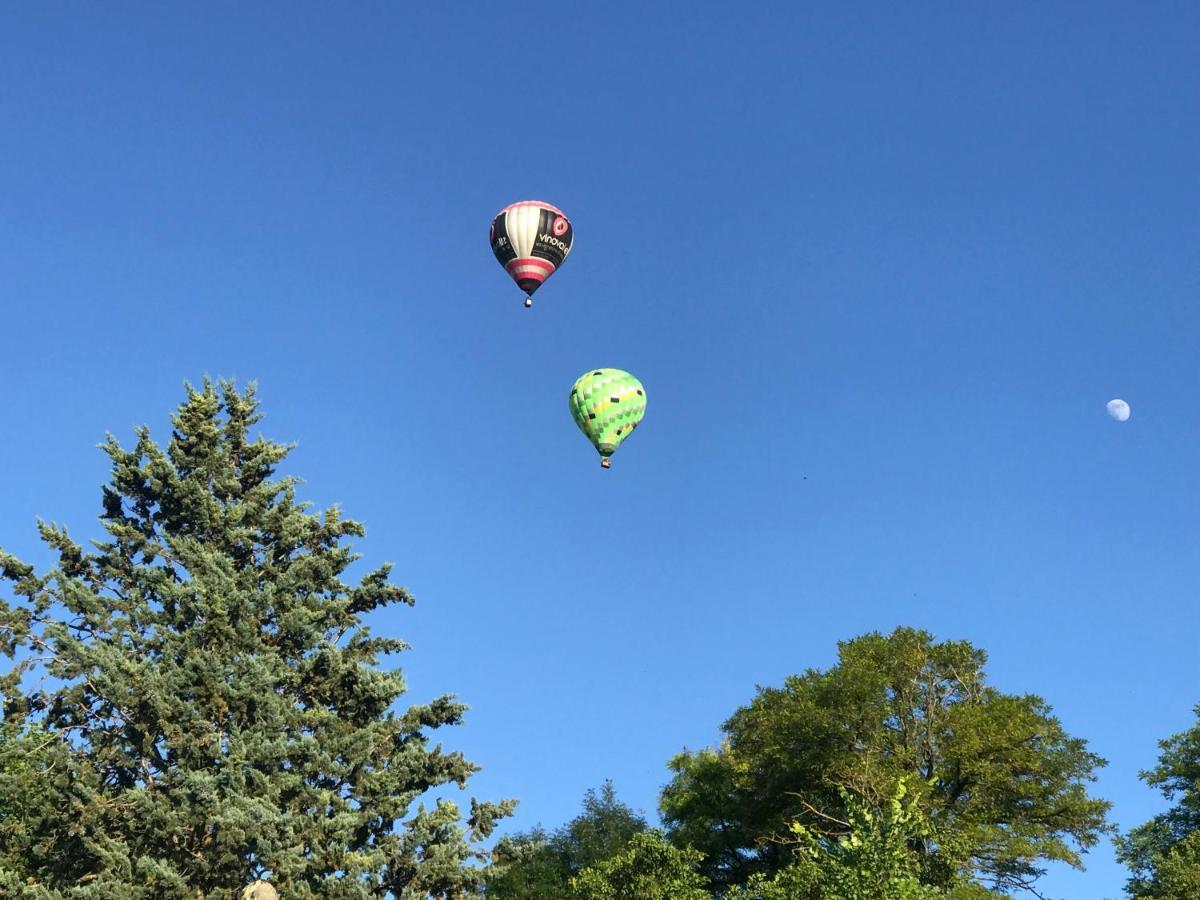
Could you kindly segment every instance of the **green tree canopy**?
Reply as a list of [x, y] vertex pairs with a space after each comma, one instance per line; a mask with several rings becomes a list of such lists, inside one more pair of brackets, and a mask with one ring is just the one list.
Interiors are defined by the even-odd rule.
[[946, 887], [964, 874], [1002, 890], [1027, 887], [1043, 872], [1042, 862], [1057, 859], [1081, 868], [1081, 855], [1106, 829], [1107, 802], [1089, 796], [1085, 786], [1104, 761], [1087, 750], [1085, 741], [1068, 736], [1041, 697], [1006, 695], [984, 683], [985, 653], [962, 641], [937, 642], [926, 632], [901, 627], [888, 636], [873, 633], [839, 645], [839, 662], [827, 671], [811, 670], [788, 679], [782, 688], [760, 688], [756, 697], [724, 723], [725, 742], [720, 748], [682, 753], [670, 762], [674, 777], [661, 796], [662, 813], [675, 843], [704, 851], [704, 869], [716, 885], [746, 884], [755, 872], [770, 876], [790, 864], [789, 852], [777, 839], [795, 823], [814, 824], [817, 813], [846, 819], [847, 811], [840, 787], [877, 802], [900, 780], [907, 778], [934, 828], [955, 838], [953, 845], [925, 843], [922, 882]]
[[1200, 831], [1193, 831], [1153, 857], [1152, 864], [1146, 872], [1146, 877], [1139, 881], [1131, 894], [1139, 900], [1158, 898], [1162, 900], [1197, 900], [1200, 896]]
[[573, 900], [711, 900], [704, 877], [698, 874], [694, 868], [701, 858], [701, 853], [690, 849], [679, 849], [668, 843], [660, 832], [651, 830], [634, 835], [626, 848], [612, 857], [585, 869], [570, 882], [571, 894], [559, 896]]
[[538, 828], [501, 839], [497, 844], [487, 883], [487, 895], [495, 900], [561, 900], [568, 892], [571, 879], [585, 868], [610, 859], [625, 851], [631, 838], [647, 828], [646, 819], [618, 800], [611, 781], [606, 781], [598, 792], [589, 788], [585, 795], [581, 814], [550, 834]]
[[350, 585], [342, 579], [356, 557], [346, 543], [365, 531], [333, 507], [316, 516], [295, 499], [296, 479], [273, 476], [290, 448], [249, 434], [260, 415], [253, 391], [206, 383], [200, 391], [189, 387], [165, 451], [141, 428], [131, 450], [110, 436], [103, 448], [112, 464], [101, 519], [108, 538], [86, 550], [57, 525], [38, 523], [42, 538], [58, 556], [57, 566], [45, 574], [0, 550], [0, 583], [11, 595], [0, 595], [0, 647], [15, 663], [3, 679], [5, 741], [0, 762], [0, 859], [8, 884], [37, 897], [229, 898], [257, 876], [266, 876], [287, 898], [462, 897], [479, 883], [477, 843], [512, 804], [475, 803], [467, 823], [448, 799], [427, 807], [420, 798], [440, 785], [464, 786], [476, 767], [459, 754], [431, 744], [431, 731], [460, 722], [465, 707], [449, 696], [398, 711], [406, 683], [399, 669], [381, 667], [379, 658], [407, 649], [402, 640], [373, 636], [363, 617], [385, 605], [413, 602], [383, 565]]
[[791, 848], [795, 861], [769, 878], [760, 873], [751, 877], [747, 885], [730, 889], [725, 900], [942, 900], [953, 895], [954, 885], [934, 886], [922, 882], [922, 868], [926, 861], [920, 849], [941, 839], [908, 787], [907, 779], [899, 780], [884, 803], [873, 802], [844, 788], [838, 789], [846, 816], [845, 820], [818, 813], [811, 824], [792, 822], [789, 835], [778, 840]]
[[1159, 742], [1160, 752], [1158, 766], [1142, 773], [1140, 778], [1161, 791], [1165, 798], [1173, 803], [1170, 809], [1135, 829], [1117, 841], [1118, 856], [1133, 872], [1126, 889], [1131, 897], [1142, 898], [1194, 899], [1200, 896], [1200, 704], [1195, 709], [1198, 721], [1193, 727]]

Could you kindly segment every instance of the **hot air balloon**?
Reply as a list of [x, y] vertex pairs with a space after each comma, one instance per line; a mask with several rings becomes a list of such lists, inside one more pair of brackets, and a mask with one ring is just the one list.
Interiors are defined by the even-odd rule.
[[532, 307], [532, 295], [564, 262], [571, 249], [573, 238], [573, 228], [563, 212], [550, 204], [540, 201], [522, 201], [503, 208], [492, 221], [489, 238], [493, 252], [510, 276], [526, 294], [525, 307]]
[[578, 378], [572, 388], [569, 399], [570, 411], [576, 423], [600, 453], [602, 467], [609, 468], [611, 456], [622, 442], [637, 428], [645, 413], [647, 398], [641, 383], [627, 372], [612, 368], [590, 370]]

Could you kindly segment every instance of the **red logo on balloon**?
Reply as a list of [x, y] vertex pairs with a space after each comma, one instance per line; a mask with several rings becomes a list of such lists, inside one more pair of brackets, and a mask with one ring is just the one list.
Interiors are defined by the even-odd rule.
[[560, 237], [567, 231], [569, 224], [565, 218], [560, 216], [554, 222], [552, 226], [552, 231], [555, 236]]

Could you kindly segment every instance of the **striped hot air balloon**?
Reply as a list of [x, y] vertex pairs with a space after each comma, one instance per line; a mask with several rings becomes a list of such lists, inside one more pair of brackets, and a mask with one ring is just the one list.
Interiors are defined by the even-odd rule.
[[576, 380], [569, 397], [569, 407], [575, 422], [600, 453], [602, 466], [609, 469], [611, 456], [622, 442], [636, 429], [644, 416], [647, 400], [644, 388], [635, 377], [619, 369], [606, 368], [588, 371]]
[[532, 305], [532, 295], [564, 262], [571, 249], [573, 238], [573, 229], [565, 214], [556, 207], [544, 202], [528, 200], [514, 203], [500, 211], [492, 221], [489, 239], [496, 258], [527, 296], [525, 302], [527, 308]]

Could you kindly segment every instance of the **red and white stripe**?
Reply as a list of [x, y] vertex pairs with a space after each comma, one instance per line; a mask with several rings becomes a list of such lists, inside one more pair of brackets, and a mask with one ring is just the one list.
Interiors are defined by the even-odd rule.
[[532, 278], [541, 283], [555, 271], [553, 263], [544, 259], [528, 257], [514, 259], [504, 266], [512, 278], [516, 281]]

